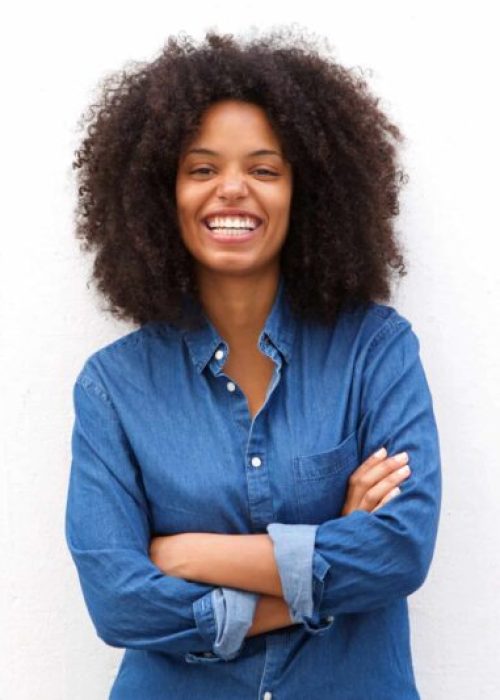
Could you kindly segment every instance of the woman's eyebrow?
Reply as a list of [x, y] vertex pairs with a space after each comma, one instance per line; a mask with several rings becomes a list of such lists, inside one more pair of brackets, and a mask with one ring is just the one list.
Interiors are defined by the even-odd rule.
[[[247, 154], [247, 156], [277, 155], [278, 157], [282, 158], [282, 154], [278, 151], [267, 149], [258, 149], [260, 150], [253, 151]], [[194, 148], [187, 151], [186, 155], [193, 154], [203, 154], [213, 156], [218, 156], [221, 154], [215, 151], [205, 148]]]

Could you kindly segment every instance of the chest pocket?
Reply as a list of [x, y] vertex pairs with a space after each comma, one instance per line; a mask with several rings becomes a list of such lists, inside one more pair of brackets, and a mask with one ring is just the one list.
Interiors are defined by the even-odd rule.
[[359, 466], [358, 459], [357, 431], [354, 431], [335, 447], [327, 451], [320, 453], [293, 458], [293, 469], [300, 523], [309, 524], [320, 524], [330, 519], [339, 517], [344, 503], [349, 475]]

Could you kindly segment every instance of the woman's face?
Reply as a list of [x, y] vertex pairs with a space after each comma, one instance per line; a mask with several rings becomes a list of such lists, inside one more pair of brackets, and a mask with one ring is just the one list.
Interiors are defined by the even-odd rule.
[[279, 254], [287, 234], [292, 193], [292, 177], [291, 166], [284, 158], [279, 141], [274, 133], [263, 109], [256, 105], [234, 100], [225, 100], [212, 104], [204, 114], [199, 131], [180, 156], [176, 181], [176, 198], [178, 219], [184, 244], [200, 266], [206, 270], [228, 274], [246, 274], [256, 272], [270, 266], [279, 267]]

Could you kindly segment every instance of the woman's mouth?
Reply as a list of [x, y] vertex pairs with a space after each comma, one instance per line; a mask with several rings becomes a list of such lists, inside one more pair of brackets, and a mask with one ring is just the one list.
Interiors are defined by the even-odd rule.
[[203, 226], [212, 240], [224, 243], [241, 243], [252, 239], [260, 233], [263, 223], [261, 220], [253, 228], [245, 227], [231, 227], [227, 226], [221, 227], [209, 227], [207, 221], [203, 221]]

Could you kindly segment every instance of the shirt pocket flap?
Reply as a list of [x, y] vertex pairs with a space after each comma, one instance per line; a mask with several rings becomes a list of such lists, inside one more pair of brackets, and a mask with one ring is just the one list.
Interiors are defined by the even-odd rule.
[[310, 455], [301, 456], [294, 458], [295, 468], [295, 472], [298, 478], [302, 480], [312, 480], [319, 479], [340, 473], [347, 469], [354, 470], [358, 465], [358, 454], [357, 431], [354, 431], [335, 447], [323, 452]]

